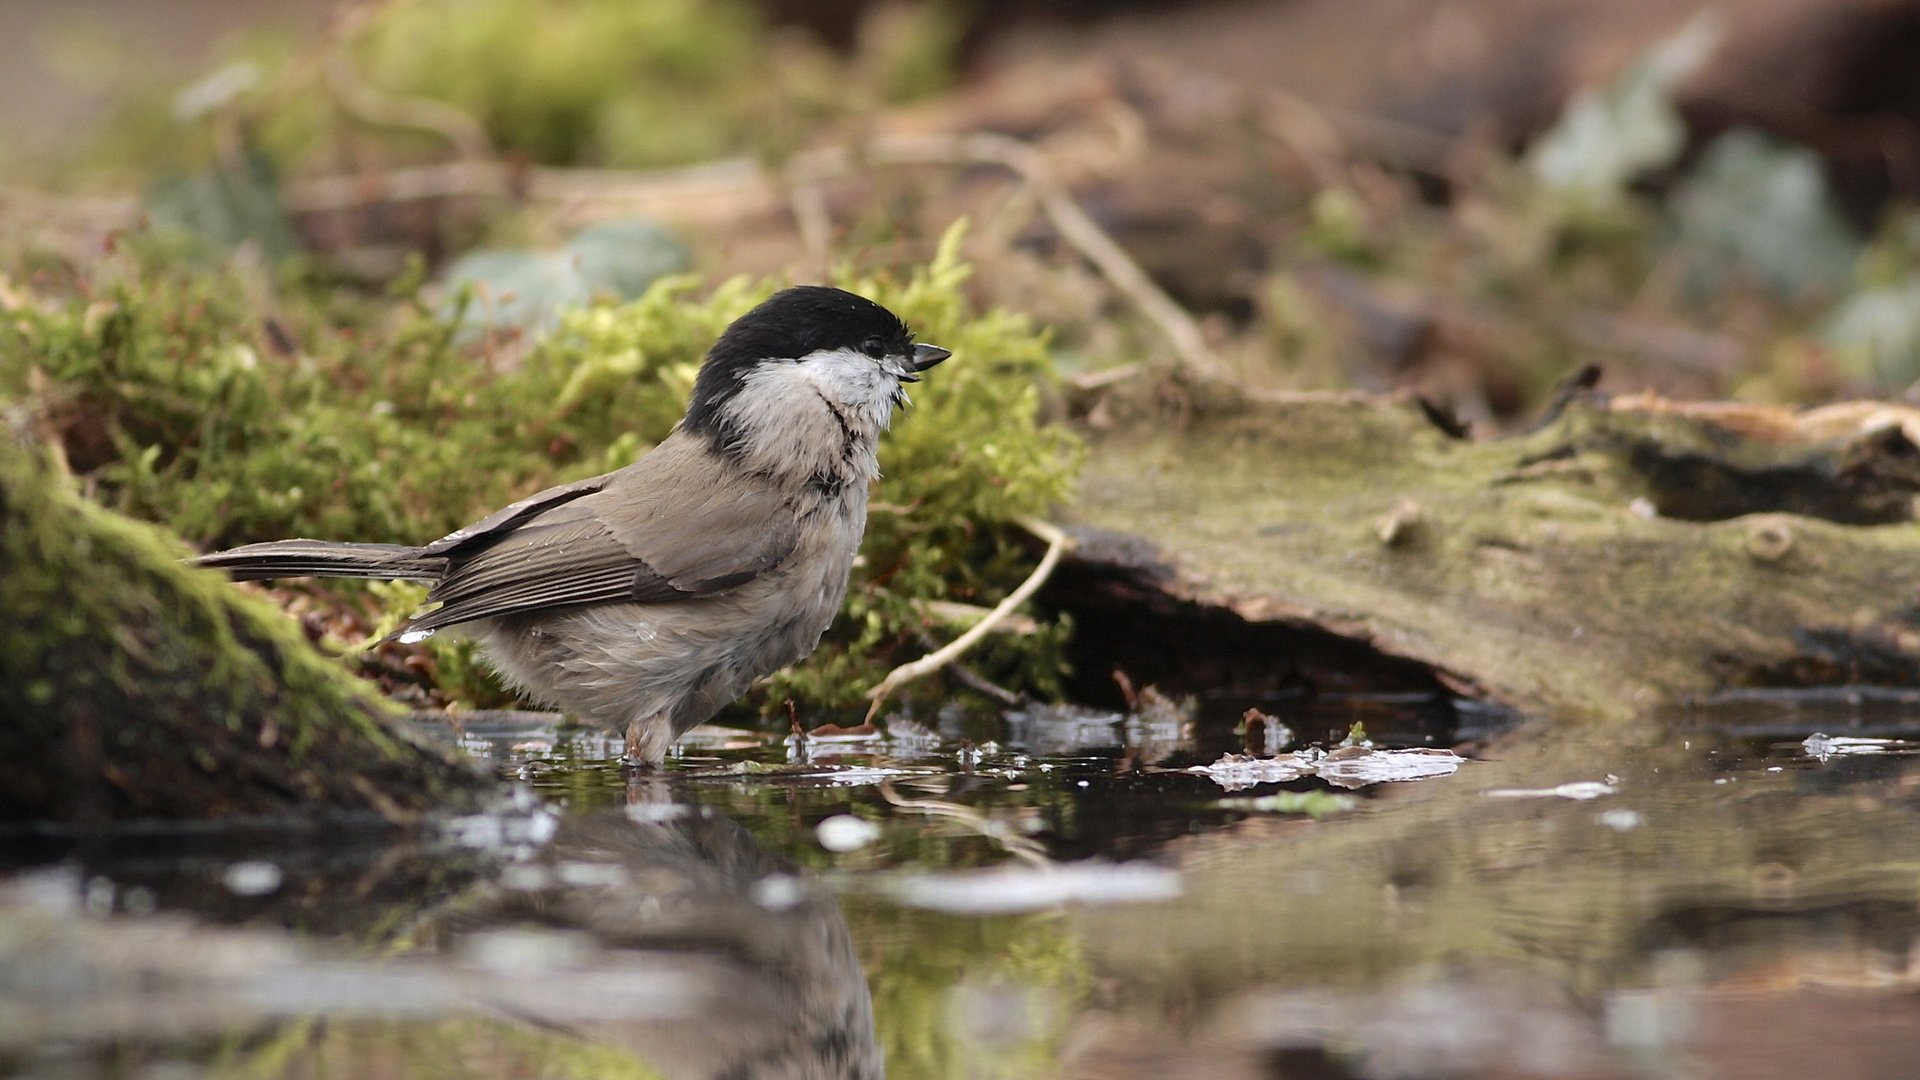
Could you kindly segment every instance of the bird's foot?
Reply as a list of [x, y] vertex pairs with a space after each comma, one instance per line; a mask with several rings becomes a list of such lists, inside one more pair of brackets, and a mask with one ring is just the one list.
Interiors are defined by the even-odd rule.
[[629, 721], [625, 728], [623, 753], [620, 760], [623, 769], [632, 772], [655, 772], [663, 765], [664, 748], [650, 745], [646, 735], [650, 728], [644, 717]]

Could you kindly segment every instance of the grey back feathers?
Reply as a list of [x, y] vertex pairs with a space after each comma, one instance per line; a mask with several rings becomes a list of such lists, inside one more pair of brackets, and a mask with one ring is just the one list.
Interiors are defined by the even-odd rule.
[[577, 485], [584, 489], [569, 498], [551, 501], [532, 515], [504, 518], [490, 530], [478, 525], [452, 548], [457, 556], [428, 597], [442, 606], [410, 623], [410, 630], [423, 631], [472, 620], [585, 604], [618, 602], [663, 603], [734, 589], [773, 567], [793, 550], [797, 523], [783, 491], [766, 477], [722, 475], [723, 463], [691, 438], [678, 431], [634, 466]]

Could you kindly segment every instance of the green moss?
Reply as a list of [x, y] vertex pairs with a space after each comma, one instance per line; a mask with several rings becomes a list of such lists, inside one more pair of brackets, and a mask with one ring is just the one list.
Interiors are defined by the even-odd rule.
[[384, 813], [463, 801], [485, 781], [395, 734], [383, 705], [309, 648], [289, 621], [214, 577], [183, 568], [178, 547], [151, 527], [122, 518], [75, 498], [11, 439], [0, 440], [0, 711], [10, 722], [0, 728], [0, 818], [92, 819], [276, 813], [315, 804]]
[[388, 6], [356, 50], [370, 79], [384, 88], [446, 100], [479, 119], [496, 146], [520, 150], [540, 161], [556, 164], [599, 162], [645, 164], [702, 159], [727, 153], [747, 138], [755, 103], [764, 103], [765, 86], [757, 80], [774, 66], [754, 8], [734, 0], [577, 0], [531, 5], [505, 0], [453, 3], [442, 0], [412, 0]]

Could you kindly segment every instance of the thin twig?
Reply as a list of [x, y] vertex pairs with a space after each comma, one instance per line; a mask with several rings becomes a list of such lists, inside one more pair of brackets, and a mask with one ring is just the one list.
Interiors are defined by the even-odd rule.
[[1076, 373], [1066, 378], [1065, 382], [1076, 391], [1089, 392], [1107, 388], [1146, 373], [1146, 366], [1139, 362], [1131, 362], [1111, 368]]
[[1204, 381], [1228, 381], [1232, 376], [1212, 353], [1197, 322], [1150, 277], [1079, 205], [1055, 179], [1044, 155], [1028, 142], [998, 134], [974, 133], [959, 135], [899, 135], [878, 137], [856, 148], [836, 147], [819, 149], [799, 155], [788, 167], [790, 182], [817, 181], [827, 175], [851, 172], [866, 164], [982, 164], [1003, 167], [1018, 176], [1034, 194], [1055, 230], [1166, 336], [1188, 374]]
[[894, 669], [866, 695], [873, 702], [866, 717], [870, 721], [876, 716], [889, 695], [904, 685], [941, 669], [961, 657], [1034, 594], [1050, 575], [1072, 542], [1063, 530], [1047, 522], [1023, 516], [1016, 522], [1049, 545], [1036, 569], [986, 616], [943, 648]]
[[[989, 615], [992, 609], [960, 602], [945, 600], [930, 600], [920, 604], [920, 611], [931, 618], [963, 629], [972, 626]], [[1040, 627], [1037, 621], [1023, 616], [1009, 616], [996, 629], [1002, 632], [1017, 635], [1028, 635], [1038, 632]]]
[[[363, 81], [347, 56], [347, 46], [351, 39], [373, 21], [387, 4], [375, 2], [348, 5], [337, 14], [325, 37], [319, 53], [319, 68], [323, 84], [346, 114], [372, 126], [421, 131], [446, 139], [461, 159], [473, 162], [492, 162], [495, 156], [483, 126], [474, 118], [453, 105], [436, 99], [395, 95]], [[493, 171], [496, 185], [503, 181], [505, 172], [496, 166]]]
[[1026, 699], [1020, 694], [994, 683], [963, 663], [953, 663], [947, 669], [947, 674], [963, 687], [996, 701], [1005, 706], [1010, 707], [1021, 705]]

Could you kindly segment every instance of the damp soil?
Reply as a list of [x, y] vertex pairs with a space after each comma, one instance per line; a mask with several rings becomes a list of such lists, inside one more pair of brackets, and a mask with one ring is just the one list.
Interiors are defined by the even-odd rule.
[[663, 772], [636, 778], [616, 766], [610, 741], [528, 713], [476, 718], [456, 740], [503, 781], [499, 805], [408, 836], [338, 824], [124, 828], [106, 835], [16, 831], [0, 837], [0, 1077], [514, 1076], [1903, 1077], [1920, 1051], [1920, 696], [1896, 691], [1747, 692], [1579, 739], [1427, 694], [1279, 699], [1245, 721], [1150, 698], [1130, 712], [1074, 708], [896, 717], [883, 733], [806, 738], [716, 727], [697, 730]]

